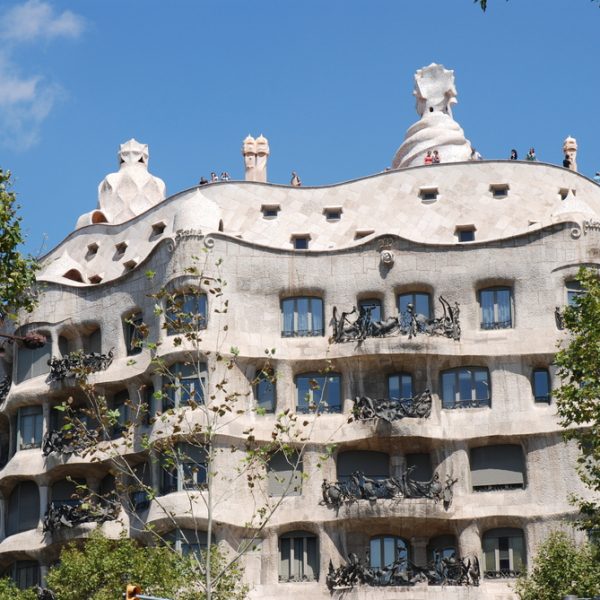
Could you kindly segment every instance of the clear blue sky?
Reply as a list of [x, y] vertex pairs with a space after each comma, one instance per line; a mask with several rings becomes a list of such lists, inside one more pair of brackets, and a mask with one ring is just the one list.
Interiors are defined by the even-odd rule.
[[100, 1], [0, 0], [3, 17], [0, 27], [0, 166], [13, 171], [28, 237], [27, 250], [36, 253], [47, 234], [46, 252], [71, 231], [78, 216], [96, 207], [98, 184], [107, 173], [117, 170], [117, 145], [132, 137], [150, 145], [150, 171], [165, 180], [169, 195], [196, 184], [200, 176], [227, 169], [234, 178], [244, 177], [240, 145], [246, 134], [264, 134], [270, 140], [269, 181], [287, 183], [294, 168], [306, 185], [321, 185], [360, 177], [380, 171], [389, 164], [408, 127], [417, 120], [412, 93], [414, 71], [435, 61], [455, 71], [458, 99], [453, 115], [484, 158], [507, 158], [512, 146], [523, 156], [533, 144], [541, 161], [560, 163], [562, 142], [568, 134], [577, 138], [579, 171], [589, 176], [600, 169], [600, 121], [598, 105], [600, 78], [600, 7], [589, 0], [490, 0], [485, 14], [470, 0], [255, 0], [104, 0]]

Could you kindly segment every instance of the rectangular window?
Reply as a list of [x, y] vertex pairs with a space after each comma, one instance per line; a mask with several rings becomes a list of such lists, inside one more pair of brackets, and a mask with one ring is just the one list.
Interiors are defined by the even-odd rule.
[[14, 572], [13, 579], [17, 587], [22, 590], [30, 588], [40, 584], [40, 571], [38, 563], [34, 561], [17, 561], [14, 566]]
[[484, 535], [482, 543], [485, 561], [485, 565], [484, 578], [516, 578], [526, 569], [525, 553], [523, 533], [520, 529], [509, 528], [491, 530]]
[[279, 452], [270, 457], [267, 467], [268, 491], [270, 496], [274, 497], [279, 496], [297, 496], [302, 494], [302, 478], [303, 466], [301, 460], [296, 452], [285, 453]]
[[567, 300], [568, 306], [575, 306], [577, 299], [582, 296], [586, 293], [579, 282], [575, 280], [573, 280], [566, 282]]
[[163, 384], [165, 397], [163, 399], [163, 411], [189, 405], [191, 401], [199, 405], [204, 402], [205, 389], [207, 380], [205, 363], [193, 364], [176, 363], [170, 367], [170, 376], [163, 376]]
[[191, 290], [182, 294], [175, 295], [168, 304], [165, 316], [166, 321], [167, 335], [170, 335], [205, 329], [207, 325], [207, 298], [206, 294]]
[[397, 374], [393, 375], [390, 375], [388, 379], [388, 391], [390, 399], [407, 399], [413, 397], [413, 384], [412, 375], [408, 374]]
[[324, 335], [323, 316], [323, 304], [322, 299], [314, 297], [296, 297], [284, 299], [281, 304], [282, 316], [282, 337], [291, 337], [320, 336]]
[[534, 369], [532, 376], [533, 395], [536, 403], [550, 403], [551, 399], [551, 386], [549, 373], [547, 369]]
[[261, 412], [273, 413], [275, 411], [276, 401], [276, 397], [275, 376], [273, 372], [269, 370], [261, 370], [257, 377], [257, 381], [255, 385], [255, 396], [257, 409]]
[[491, 184], [490, 187], [490, 191], [494, 198], [505, 198], [508, 196], [509, 188], [509, 184]]
[[297, 412], [302, 413], [318, 412], [321, 413], [340, 413], [342, 409], [341, 396], [341, 376], [337, 374], [320, 375], [318, 374], [301, 375], [296, 377], [297, 397]]
[[40, 447], [42, 442], [43, 420], [43, 411], [41, 406], [32, 406], [20, 408], [18, 412], [18, 449], [20, 450]]
[[409, 313], [408, 306], [412, 305], [416, 315], [422, 315], [427, 319], [431, 319], [431, 311], [430, 294], [423, 292], [410, 292], [408, 293], [403, 293], [398, 296], [398, 311], [403, 317]]
[[141, 312], [138, 312], [126, 317], [123, 323], [124, 327], [125, 340], [127, 353], [128, 356], [136, 355], [142, 352], [142, 347], [144, 336], [141, 328], [143, 324], [143, 316]]
[[457, 228], [455, 232], [459, 243], [467, 242], [471, 242], [475, 240], [475, 227], [466, 227], [464, 228]]
[[374, 322], [381, 321], [382, 319], [381, 301], [378, 299], [364, 299], [359, 301], [359, 308], [369, 315], [370, 322]]
[[480, 290], [479, 295], [479, 299], [481, 311], [481, 328], [486, 330], [511, 328], [513, 326], [512, 313], [512, 289], [508, 287], [497, 287]]
[[471, 449], [470, 456], [471, 475], [473, 491], [487, 491], [521, 489], [525, 487], [525, 468], [522, 448], [517, 445], [506, 444], [502, 445], [493, 445]]
[[459, 408], [467, 408], [485, 406], [490, 406], [490, 397], [489, 374], [486, 368], [471, 367], [450, 370], [442, 373], [442, 408], [448, 409]]
[[280, 561], [279, 580], [283, 582], [291, 582], [314, 581], [318, 579], [318, 563], [319, 559], [317, 538], [307, 533], [305, 534], [290, 534], [280, 537], [279, 544]]
[[[49, 372], [48, 360], [51, 358], [52, 344], [50, 336], [44, 332], [40, 332], [48, 339], [43, 347], [35, 349], [30, 349], [17, 345], [16, 348], [16, 360], [17, 364], [16, 373], [17, 384], [29, 379]], [[28, 332], [21, 332], [17, 335], [24, 335]]]
[[292, 241], [295, 250], [307, 250], [309, 246], [309, 242], [310, 238], [309, 236], [293, 236]]

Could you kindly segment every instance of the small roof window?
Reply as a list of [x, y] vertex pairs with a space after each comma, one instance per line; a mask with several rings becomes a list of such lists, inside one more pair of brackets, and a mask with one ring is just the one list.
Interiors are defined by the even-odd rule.
[[374, 229], [364, 229], [362, 230], [356, 230], [355, 232], [354, 239], [356, 240], [361, 239], [370, 235], [374, 233]]
[[89, 277], [89, 282], [93, 284], [99, 284], [103, 280], [103, 276], [100, 274], [96, 274]]
[[158, 237], [163, 234], [166, 228], [166, 223], [163, 221], [162, 221], [152, 224], [151, 240], [152, 239]]
[[117, 256], [123, 255], [126, 251], [128, 247], [128, 246], [127, 242], [123, 241], [116, 244], [115, 247], [116, 252]]
[[294, 249], [299, 250], [308, 250], [309, 246], [310, 238], [310, 234], [293, 234], [291, 239]]
[[85, 257], [87, 260], [91, 260], [92, 258], [96, 256], [99, 249], [99, 245], [95, 242], [88, 244], [87, 248], [87, 252]]
[[277, 218], [278, 214], [281, 209], [280, 205], [276, 204], [272, 204], [268, 205], [261, 205], [261, 211], [263, 215], [263, 218], [272, 219]]
[[475, 241], [475, 233], [476, 229], [474, 225], [464, 225], [462, 226], [457, 226], [455, 232], [456, 237], [457, 235], [458, 242], [462, 243]]
[[424, 203], [432, 203], [437, 200], [439, 195], [439, 191], [437, 187], [424, 187], [419, 189], [419, 196]]
[[333, 206], [329, 207], [324, 207], [323, 212], [327, 221], [339, 221], [341, 218], [343, 210], [341, 206]]
[[492, 194], [493, 198], [504, 198], [508, 196], [509, 188], [510, 188], [509, 184], [491, 184], [489, 189]]
[[138, 263], [139, 262], [135, 259], [131, 259], [123, 263], [124, 268], [126, 273], [127, 272], [133, 270], [137, 265]]

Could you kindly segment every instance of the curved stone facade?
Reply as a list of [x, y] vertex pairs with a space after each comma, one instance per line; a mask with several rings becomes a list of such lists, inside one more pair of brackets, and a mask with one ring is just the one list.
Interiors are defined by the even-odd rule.
[[[3, 456], [8, 459], [0, 474], [3, 507], [0, 534], [0, 567], [25, 568], [32, 560], [47, 568], [68, 538], [85, 536], [95, 525], [87, 524], [54, 534], [42, 533], [42, 521], [55, 484], [69, 476], [99, 490], [107, 465], [72, 455], [42, 454], [40, 436], [53, 429], [52, 406], [77, 392], [71, 379], [49, 382], [44, 359], [72, 350], [112, 352], [112, 360], [91, 378], [109, 398], [126, 389], [135, 398], [143, 384], [161, 388], [160, 377], [153, 375], [147, 348], [130, 362], [123, 318], [141, 312], [152, 338], [160, 340], [159, 353], [175, 363], [185, 352], [164, 329], [149, 294], [164, 286], [174, 290], [185, 288], [192, 256], [206, 256], [205, 274], [224, 278], [229, 311], [215, 314], [219, 302], [209, 294], [206, 326], [200, 346], [207, 362], [207, 397], [215, 393], [223, 368], [214, 351], [236, 347], [239, 353], [227, 378], [246, 414], [222, 432], [223, 446], [236, 445], [237, 451], [218, 455], [218, 470], [232, 470], [243, 454], [244, 430], [252, 425], [257, 441], [268, 441], [276, 416], [253, 411], [256, 402], [250, 382], [264, 365], [265, 348], [275, 348], [276, 411], [298, 408], [300, 377], [327, 369], [339, 387], [340, 410], [307, 419], [318, 419], [302, 463], [307, 478], [299, 495], [287, 497], [266, 527], [261, 546], [245, 555], [246, 575], [256, 598], [329, 598], [326, 579], [330, 561], [338, 568], [352, 552], [362, 559], [380, 536], [403, 540], [410, 561], [423, 568], [431, 557], [431, 540], [452, 538], [457, 557], [478, 556], [483, 577], [479, 587], [443, 587], [418, 583], [411, 587], [358, 586], [345, 594], [353, 598], [463, 598], [512, 599], [509, 581], [548, 533], [575, 515], [567, 496], [572, 492], [586, 494], [574, 470], [576, 448], [563, 442], [550, 395], [541, 394], [545, 375], [556, 386], [552, 364], [559, 332], [555, 309], [568, 303], [568, 286], [580, 265], [598, 264], [600, 255], [600, 187], [572, 171], [538, 163], [485, 161], [410, 168], [324, 188], [295, 188], [248, 182], [221, 182], [180, 193], [122, 224], [93, 224], [77, 230], [44, 258], [42, 302], [27, 320], [27, 327], [45, 333], [52, 342], [35, 356], [15, 348], [11, 389], [1, 407]], [[456, 480], [450, 503], [427, 498], [359, 499], [336, 508], [323, 503], [322, 481], [338, 481], [344, 452], [359, 460], [388, 456], [388, 477], [399, 479], [410, 465]], [[431, 391], [432, 404], [429, 416], [392, 420], [348, 421], [356, 397], [386, 398], [397, 374], [409, 375], [414, 394]], [[348, 313], [361, 303], [379, 307], [379, 323], [397, 316], [407, 298], [419, 313], [404, 331], [401, 326], [361, 339], [333, 341], [334, 307]], [[231, 499], [218, 507], [216, 539], [226, 547], [238, 547], [252, 504], [244, 481], [225, 490]], [[280, 581], [285, 535], [293, 532], [307, 547], [317, 544], [307, 581]], [[321, 321], [314, 313], [309, 336], [296, 321], [285, 323], [285, 300], [316, 297], [322, 301]], [[460, 335], [431, 335], [434, 320], [443, 314], [439, 296], [459, 309]], [[186, 492], [172, 492], [162, 500], [190, 528]], [[165, 515], [152, 503], [139, 517], [160, 527]], [[325, 445], [335, 444], [334, 454], [318, 468]], [[207, 520], [199, 501], [194, 522], [201, 529]], [[38, 491], [36, 513], [29, 486], [19, 484], [34, 481]], [[305, 236], [308, 249], [294, 249], [294, 239]], [[111, 535], [120, 528], [110, 521], [101, 526]], [[80, 278], [64, 277], [78, 263]], [[140, 425], [152, 439], [156, 425]], [[463, 231], [473, 232], [474, 241], [461, 241]], [[123, 513], [133, 536], [136, 524]], [[156, 468], [151, 481], [158, 488]]]

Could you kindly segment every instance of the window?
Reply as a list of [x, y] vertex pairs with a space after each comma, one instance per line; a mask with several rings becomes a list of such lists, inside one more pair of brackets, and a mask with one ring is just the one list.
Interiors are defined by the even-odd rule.
[[366, 229], [362, 230], [356, 230], [355, 232], [354, 239], [357, 240], [364, 238], [374, 233], [374, 229]]
[[382, 319], [381, 301], [378, 299], [364, 299], [359, 301], [359, 308], [366, 312], [369, 316], [371, 322], [381, 321]]
[[429, 188], [420, 188], [419, 192], [419, 196], [424, 203], [436, 202], [439, 194], [438, 188], [434, 187]]
[[204, 400], [207, 377], [207, 368], [205, 363], [192, 364], [188, 363], [176, 363], [170, 367], [170, 377], [163, 376], [163, 386], [165, 390], [165, 394], [163, 398], [163, 411], [190, 405], [190, 403], [202, 404]]
[[112, 403], [112, 410], [119, 410], [119, 415], [115, 424], [112, 426], [111, 439], [115, 439], [121, 437], [126, 431], [129, 425], [130, 405], [129, 393], [127, 390], [123, 390], [115, 394]]
[[152, 228], [150, 239], [154, 239], [162, 235], [164, 232], [166, 228], [166, 223], [163, 221], [161, 221], [156, 223], [151, 226]]
[[273, 372], [269, 367], [265, 367], [258, 374], [254, 388], [257, 410], [261, 413], [272, 413], [275, 411], [276, 403], [276, 387], [275, 376]]
[[24, 531], [37, 528], [39, 517], [39, 493], [37, 485], [32, 481], [22, 481], [16, 485], [9, 497], [6, 527], [8, 536]]
[[504, 329], [513, 327], [512, 312], [512, 289], [509, 287], [495, 287], [479, 290], [479, 300], [481, 312], [481, 329], [489, 330], [494, 329]]
[[457, 227], [455, 233], [459, 242], [461, 243], [466, 242], [470, 242], [475, 240], [475, 227], [473, 226], [463, 227]]
[[207, 482], [207, 458], [205, 449], [200, 445], [188, 443], [181, 443], [176, 445], [172, 452], [168, 452], [162, 466], [162, 480], [161, 493], [166, 494], [179, 491], [203, 489]]
[[103, 278], [104, 277], [100, 274], [96, 274], [89, 277], [89, 282], [93, 284], [98, 284], [102, 282]]
[[339, 207], [326, 207], [323, 212], [324, 212], [327, 221], [338, 221], [341, 219], [343, 208], [338, 206]]
[[471, 477], [473, 491], [488, 491], [518, 489], [524, 488], [525, 482], [524, 475], [525, 471], [523, 453], [521, 446], [505, 444], [506, 445], [495, 445], [476, 448], [472, 448], [470, 454]]
[[525, 569], [526, 563], [524, 539], [522, 530], [513, 528], [500, 528], [490, 530], [483, 535], [483, 548], [485, 565], [484, 578], [512, 578], [520, 576]]
[[441, 535], [430, 539], [427, 548], [427, 556], [429, 561], [436, 562], [436, 559], [451, 558], [458, 558], [458, 546], [456, 538], [454, 535]]
[[63, 479], [53, 484], [51, 490], [51, 503], [55, 506], [63, 505], [72, 506], [78, 506], [81, 504], [81, 500], [78, 494], [78, 485], [85, 486], [85, 480], [78, 479], [74, 480]]
[[205, 329], [207, 325], [207, 298], [206, 294], [193, 290], [188, 291], [174, 296], [168, 304], [165, 316], [166, 320], [167, 335], [172, 335], [176, 333], [183, 333], [195, 330]]
[[35, 561], [16, 561], [10, 568], [10, 577], [18, 588], [22, 590], [41, 584], [39, 564]]
[[299, 250], [307, 250], [309, 246], [310, 235], [292, 235], [292, 241], [294, 249]]
[[136, 259], [131, 259], [123, 263], [124, 271], [126, 272], [131, 271], [137, 266], [138, 262]]
[[565, 285], [567, 294], [567, 302], [568, 306], [574, 306], [576, 303], [576, 299], [582, 296], [586, 293], [579, 282], [576, 280], [566, 281]]
[[490, 406], [490, 393], [489, 374], [487, 368], [475, 367], [465, 367], [446, 371], [442, 373], [442, 408], [448, 409], [457, 408], [466, 408], [484, 406]]
[[296, 377], [297, 399], [297, 412], [302, 413], [316, 412], [325, 413], [340, 413], [342, 408], [341, 401], [341, 378], [339, 374], [329, 374], [325, 375], [313, 374], [305, 374]]
[[[50, 369], [48, 365], [48, 361], [51, 357], [52, 347], [51, 339], [48, 333], [40, 331], [41, 334], [46, 336], [46, 344], [40, 348], [32, 350], [18, 344], [16, 346], [16, 382], [17, 384], [34, 377], [48, 373]], [[30, 332], [37, 330], [33, 327], [26, 330], [18, 332], [17, 335], [23, 336]]]
[[282, 300], [281, 306], [282, 316], [282, 337], [324, 336], [323, 315], [323, 302], [321, 298], [313, 297], [295, 297]]
[[346, 451], [340, 453], [337, 458], [337, 477], [340, 482], [349, 482], [354, 471], [360, 471], [367, 477], [377, 481], [381, 481], [388, 478], [390, 474], [390, 459], [388, 454], [382, 452], [370, 451]]
[[406, 466], [410, 473], [410, 479], [418, 481], [427, 481], [431, 480], [433, 476], [433, 472], [430, 455], [427, 453], [412, 453], [406, 455]]
[[175, 550], [186, 556], [192, 554], [196, 556], [199, 560], [208, 546], [208, 537], [206, 531], [190, 529], [178, 529], [171, 532], [165, 536], [166, 541], [170, 542]]
[[383, 569], [394, 565], [397, 569], [402, 570], [407, 568], [409, 558], [408, 543], [402, 538], [395, 536], [377, 536], [370, 539], [370, 567], [376, 569]]
[[88, 330], [88, 334], [82, 335], [83, 352], [86, 354], [97, 353], [102, 353], [102, 342], [101, 331], [99, 327], [95, 327], [92, 331]]
[[86, 260], [90, 260], [97, 255], [99, 249], [99, 245], [97, 243], [93, 242], [94, 243], [90, 243], [87, 247]]
[[142, 347], [144, 336], [142, 331], [143, 321], [143, 316], [141, 312], [137, 312], [130, 315], [124, 319], [123, 324], [127, 355], [129, 356], [136, 355], [142, 352]]
[[269, 219], [273, 219], [277, 217], [279, 212], [281, 208], [280, 205], [261, 205], [261, 211], [263, 215], [263, 218]]
[[509, 188], [509, 184], [490, 184], [490, 191], [494, 198], [505, 198], [508, 196]]
[[431, 319], [431, 309], [430, 294], [423, 292], [410, 292], [406, 293], [403, 293], [398, 296], [398, 311], [404, 319], [408, 313], [408, 308], [411, 304], [416, 314], [422, 315], [427, 319]]
[[296, 452], [278, 452], [270, 458], [267, 467], [268, 488], [269, 496], [297, 496], [302, 494], [302, 483], [303, 463]]
[[130, 478], [129, 494], [132, 507], [136, 511], [146, 510], [150, 505], [150, 497], [148, 492], [152, 488], [151, 465], [147, 462], [137, 464], [133, 468], [133, 474]]
[[569, 189], [567, 188], [559, 188], [559, 196], [561, 200], [565, 200], [569, 194]]
[[115, 255], [118, 257], [123, 255], [126, 251], [128, 246], [127, 242], [120, 242], [115, 245], [115, 249], [116, 251]]
[[19, 409], [17, 417], [18, 421], [17, 442], [17, 449], [21, 450], [41, 447], [43, 433], [43, 410], [41, 406], [28, 406]]
[[318, 540], [316, 536], [308, 532], [302, 531], [294, 531], [279, 537], [279, 581], [284, 582], [293, 582], [314, 581], [318, 580], [319, 574], [319, 555]]
[[412, 375], [404, 373], [390, 375], [388, 378], [388, 397], [395, 400], [413, 398], [413, 380]]
[[532, 386], [535, 403], [550, 403], [551, 399], [551, 384], [550, 375], [548, 369], [542, 368], [537, 368], [533, 370], [532, 377]]

